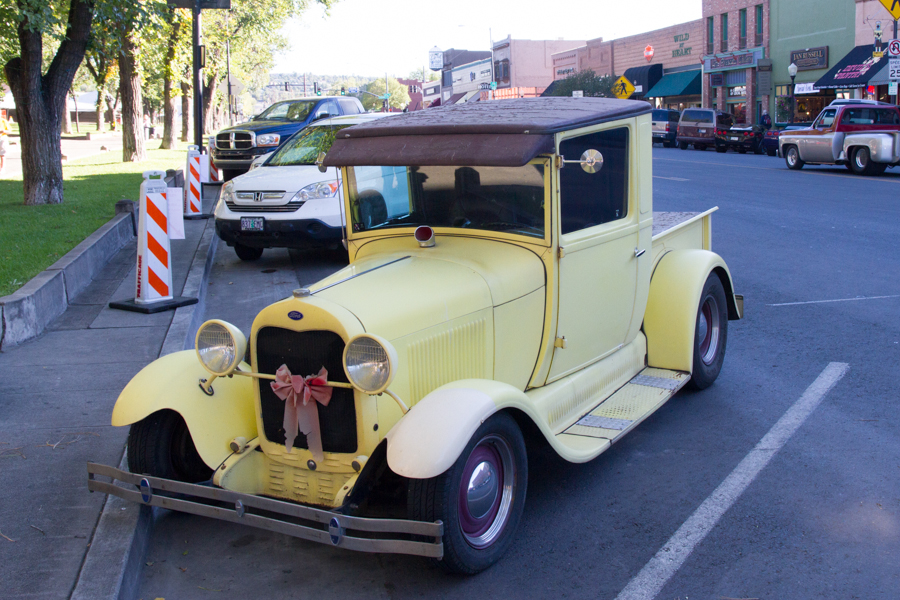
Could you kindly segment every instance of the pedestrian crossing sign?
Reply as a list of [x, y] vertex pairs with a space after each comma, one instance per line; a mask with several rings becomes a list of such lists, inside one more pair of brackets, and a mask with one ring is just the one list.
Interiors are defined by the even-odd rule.
[[614, 83], [612, 90], [615, 96], [620, 99], [627, 99], [634, 93], [635, 89], [634, 85], [626, 78], [622, 76]]
[[885, 7], [895, 20], [900, 20], [900, 0], [880, 0], [881, 4]]

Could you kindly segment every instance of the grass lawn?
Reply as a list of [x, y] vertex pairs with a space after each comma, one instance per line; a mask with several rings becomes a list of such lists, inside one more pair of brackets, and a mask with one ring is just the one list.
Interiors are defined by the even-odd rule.
[[[121, 163], [121, 152], [111, 152], [68, 162], [63, 166], [65, 202], [59, 205], [23, 206], [23, 184], [21, 179], [0, 179], [0, 297], [12, 293], [52, 264], [114, 216], [114, 205], [119, 200], [125, 198], [138, 201], [142, 172], [153, 169], [184, 168], [186, 144], [180, 144], [178, 150], [149, 149], [147, 160], [139, 163]], [[158, 148], [160, 140], [151, 140], [149, 148]]]

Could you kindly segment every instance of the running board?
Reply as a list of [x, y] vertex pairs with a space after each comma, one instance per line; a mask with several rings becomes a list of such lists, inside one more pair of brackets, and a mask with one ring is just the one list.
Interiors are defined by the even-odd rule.
[[604, 450], [657, 410], [689, 381], [690, 375], [684, 372], [653, 368], [645, 368], [625, 385], [614, 393], [556, 437], [564, 446], [585, 446], [589, 440], [583, 438], [593, 438], [594, 444], [600, 443], [603, 447], [600, 451]]

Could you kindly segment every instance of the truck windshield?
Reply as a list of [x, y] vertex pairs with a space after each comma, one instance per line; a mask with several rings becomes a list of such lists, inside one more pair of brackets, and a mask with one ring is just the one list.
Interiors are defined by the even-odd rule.
[[274, 104], [258, 116], [255, 120], [264, 120], [295, 121], [300, 122], [305, 120], [316, 104], [316, 101], [289, 101]]
[[349, 126], [349, 125], [331, 126], [309, 127], [292, 137], [271, 157], [265, 166], [287, 166], [314, 165], [320, 152], [328, 152], [334, 141], [336, 132]]
[[410, 167], [353, 167], [347, 169], [353, 231], [357, 232], [422, 225], [507, 232], [540, 238], [544, 237], [545, 170], [543, 161], [538, 160], [522, 167], [472, 167], [432, 166]]

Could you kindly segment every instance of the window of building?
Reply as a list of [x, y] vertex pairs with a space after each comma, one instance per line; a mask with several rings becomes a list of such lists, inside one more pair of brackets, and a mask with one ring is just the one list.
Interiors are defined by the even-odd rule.
[[789, 96], [791, 95], [791, 85], [780, 85], [775, 88], [776, 92], [776, 96], [780, 97]]
[[763, 5], [761, 4], [755, 7], [755, 46], [763, 46]]
[[736, 86], [728, 88], [728, 96], [733, 97], [742, 97], [746, 96], [747, 92], [746, 86]]
[[720, 15], [721, 27], [721, 39], [720, 52], [728, 52], [728, 17], [727, 13]]
[[707, 54], [712, 54], [715, 52], [714, 45], [714, 21], [713, 17], [707, 17]]
[[745, 49], [747, 46], [747, 10], [742, 8], [739, 12], [739, 49]]
[[588, 173], [579, 167], [560, 170], [560, 195], [561, 229], [562, 235], [624, 218], [627, 212], [628, 166], [627, 156], [628, 144], [628, 128], [617, 128], [565, 140], [560, 145], [560, 153], [567, 157], [580, 157], [586, 149], [596, 149], [604, 156], [603, 168], [595, 173]]

